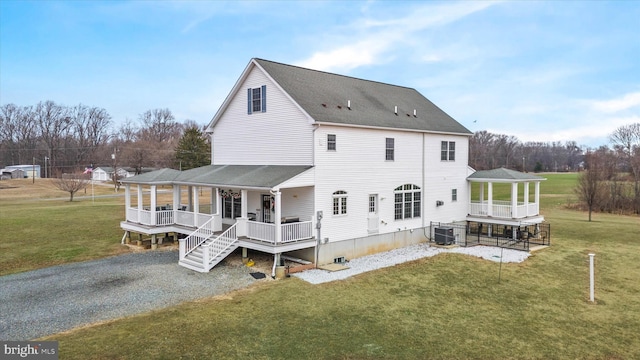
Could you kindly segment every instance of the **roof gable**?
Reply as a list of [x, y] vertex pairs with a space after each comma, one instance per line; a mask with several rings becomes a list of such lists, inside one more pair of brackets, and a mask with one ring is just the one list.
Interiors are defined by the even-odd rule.
[[240, 87], [254, 67], [262, 70], [309, 118], [318, 123], [364, 127], [383, 128], [468, 135], [472, 134], [471, 132], [414, 89], [320, 71], [259, 59], [252, 59], [209, 125], [210, 131], [222, 115], [234, 96], [243, 96]]

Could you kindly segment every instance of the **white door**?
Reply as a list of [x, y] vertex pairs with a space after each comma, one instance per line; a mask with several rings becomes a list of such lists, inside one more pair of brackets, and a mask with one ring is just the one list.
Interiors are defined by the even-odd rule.
[[368, 202], [368, 232], [371, 234], [379, 232], [379, 226], [378, 203], [378, 194], [370, 194]]

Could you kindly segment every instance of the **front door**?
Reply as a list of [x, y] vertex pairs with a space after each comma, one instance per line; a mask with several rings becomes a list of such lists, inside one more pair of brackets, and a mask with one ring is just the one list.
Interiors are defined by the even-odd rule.
[[272, 216], [272, 212], [274, 209], [274, 199], [272, 196], [268, 195], [262, 195], [262, 221], [266, 223], [272, 223], [273, 221]]
[[378, 203], [378, 194], [370, 194], [368, 204], [368, 232], [371, 234], [379, 232], [379, 226]]

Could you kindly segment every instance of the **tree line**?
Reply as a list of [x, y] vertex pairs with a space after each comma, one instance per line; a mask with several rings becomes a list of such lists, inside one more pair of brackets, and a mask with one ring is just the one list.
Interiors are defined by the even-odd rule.
[[609, 135], [610, 144], [593, 149], [583, 146], [578, 146], [575, 141], [559, 142], [520, 142], [516, 137], [482, 131], [475, 132], [469, 141], [469, 165], [476, 170], [484, 170], [503, 167], [526, 172], [581, 172], [576, 191], [582, 203], [589, 212], [590, 220], [592, 211], [635, 213], [640, 214], [640, 122], [621, 126]]
[[65, 106], [49, 100], [31, 106], [20, 106], [13, 104], [0, 105], [0, 166], [34, 163], [41, 166], [41, 176], [60, 177], [64, 173], [77, 173], [90, 166], [131, 167], [136, 169], [136, 173], [140, 173], [143, 168], [160, 168], [164, 167], [179, 168], [182, 163], [184, 168], [195, 167], [210, 163], [210, 152], [207, 138], [203, 132], [203, 127], [190, 119], [179, 123], [169, 109], [151, 109], [139, 115], [137, 121], [127, 120], [116, 128], [109, 113], [103, 108], [81, 104], [74, 106]]

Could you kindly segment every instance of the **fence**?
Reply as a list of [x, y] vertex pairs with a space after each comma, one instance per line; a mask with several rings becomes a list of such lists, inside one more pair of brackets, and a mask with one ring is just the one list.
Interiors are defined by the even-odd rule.
[[536, 224], [525, 224], [518, 226], [514, 226], [498, 224], [471, 222], [465, 224], [455, 223], [447, 223], [431, 222], [430, 227], [430, 238], [433, 242], [438, 238], [445, 239], [445, 243], [454, 243], [463, 247], [478, 245], [496, 246], [513, 249], [528, 251], [531, 245], [550, 245], [550, 224], [546, 223]]

